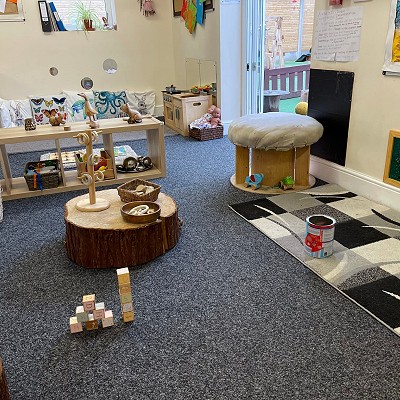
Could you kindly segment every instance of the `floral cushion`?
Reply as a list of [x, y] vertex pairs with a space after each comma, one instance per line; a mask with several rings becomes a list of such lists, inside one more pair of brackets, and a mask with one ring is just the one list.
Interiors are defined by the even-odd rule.
[[93, 91], [94, 97], [94, 102], [95, 108], [97, 112], [97, 119], [102, 119], [122, 117], [123, 115], [120, 109], [122, 105], [127, 103], [126, 91], [111, 92], [109, 91]]
[[127, 100], [129, 104], [143, 115], [149, 114], [153, 115], [155, 108], [155, 91], [138, 92], [128, 91], [127, 94]]
[[84, 106], [85, 101], [82, 97], [77, 94], [79, 93], [83, 93], [87, 95], [90, 104], [94, 107], [94, 96], [92, 91], [67, 91], [65, 90], [62, 92], [66, 99], [67, 117], [68, 121], [83, 121], [87, 119]]
[[36, 123], [40, 125], [49, 123], [49, 117], [59, 115], [59, 114], [63, 115], [64, 119], [67, 119], [66, 98], [63, 94], [58, 94], [53, 96], [30, 96], [29, 99], [31, 105], [32, 113], [34, 117]]

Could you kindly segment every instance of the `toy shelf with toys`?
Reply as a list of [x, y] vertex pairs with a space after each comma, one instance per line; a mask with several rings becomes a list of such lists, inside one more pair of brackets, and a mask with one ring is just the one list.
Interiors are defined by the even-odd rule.
[[[84, 185], [78, 177], [76, 170], [65, 170], [62, 160], [60, 139], [71, 138], [85, 132], [89, 128], [85, 122], [73, 122], [68, 124], [70, 129], [66, 130], [61, 126], [43, 125], [37, 126], [37, 130], [27, 131], [23, 127], [7, 128], [0, 128], [0, 164], [4, 178], [0, 183], [3, 189], [2, 198], [8, 200], [54, 193], [84, 189]], [[111, 163], [107, 167], [113, 170], [112, 178], [96, 182], [96, 186], [103, 186], [126, 182], [134, 178], [152, 179], [166, 176], [166, 169], [164, 135], [164, 124], [156, 118], [145, 118], [141, 123], [129, 124], [121, 118], [116, 118], [100, 120], [97, 132], [103, 136], [104, 149], [109, 155], [114, 153], [112, 137], [114, 133], [125, 133], [135, 131], [146, 131], [147, 145], [147, 156], [152, 160], [152, 168], [138, 172], [126, 173], [121, 173], [117, 170], [114, 158], [110, 158]], [[60, 183], [57, 187], [41, 190], [29, 190], [24, 176], [14, 177], [12, 173], [9, 161], [6, 144], [34, 142], [54, 139], [60, 165]], [[22, 173], [25, 166], [21, 166]]]

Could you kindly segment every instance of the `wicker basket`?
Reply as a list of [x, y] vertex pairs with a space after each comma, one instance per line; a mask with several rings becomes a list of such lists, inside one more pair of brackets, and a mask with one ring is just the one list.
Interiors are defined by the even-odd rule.
[[201, 129], [194, 127], [189, 130], [189, 135], [194, 138], [198, 140], [203, 141], [222, 138], [223, 136], [223, 126], [217, 126], [213, 128], [207, 128]]
[[[153, 202], [157, 200], [161, 187], [154, 183], [147, 181], [139, 179], [134, 179], [129, 181], [122, 185], [117, 188], [119, 196], [123, 202], [142, 201], [149, 201]], [[141, 195], [134, 191], [140, 184], [148, 186], [151, 186], [155, 188], [155, 190], [149, 193]]]
[[[28, 162], [25, 167], [24, 177], [30, 191], [49, 189], [58, 187], [61, 181], [59, 161], [57, 160], [51, 160], [44, 162]], [[36, 174], [36, 180], [34, 175], [28, 175], [27, 173], [29, 166], [37, 167], [37, 165], [43, 163], [47, 166], [55, 166], [55, 169], [53, 171], [43, 174]]]

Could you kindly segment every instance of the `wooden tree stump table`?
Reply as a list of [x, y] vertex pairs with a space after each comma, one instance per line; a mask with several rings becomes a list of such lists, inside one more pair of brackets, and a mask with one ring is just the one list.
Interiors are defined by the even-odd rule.
[[3, 366], [1, 358], [0, 359], [0, 400], [10, 400], [9, 390], [8, 389], [7, 381]]
[[72, 199], [65, 204], [65, 218], [66, 230], [65, 245], [68, 257], [77, 264], [86, 268], [119, 268], [143, 264], [163, 254], [174, 247], [178, 241], [180, 234], [180, 223], [177, 206], [174, 200], [164, 193], [160, 193], [156, 202], [161, 208], [160, 219], [150, 224], [133, 224], [124, 221], [120, 211], [121, 206], [126, 203], [121, 201], [116, 189], [100, 191], [101, 197], [109, 201], [111, 206], [107, 209], [99, 212], [82, 212], [75, 208], [76, 203], [89, 195], [84, 195]]

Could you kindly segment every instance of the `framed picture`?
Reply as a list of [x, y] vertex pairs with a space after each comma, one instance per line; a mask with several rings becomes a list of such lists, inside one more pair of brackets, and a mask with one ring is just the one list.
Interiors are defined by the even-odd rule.
[[22, 0], [17, 0], [17, 2], [12, 1], [8, 0], [0, 0], [0, 22], [4, 21], [8, 22], [17, 21], [25, 21], [22, 4]]
[[400, 187], [400, 131], [391, 130], [389, 136], [384, 174], [383, 181], [396, 187]]
[[390, 12], [388, 32], [386, 42], [384, 59], [383, 72], [384, 75], [396, 74], [400, 74], [400, 6], [400, 0], [390, 0], [391, 6]]
[[[173, 15], [176, 16], [181, 16], [181, 12], [183, 3], [183, 0], [173, 0]], [[204, 11], [214, 11], [213, 0], [206, 0], [204, 3]]]

